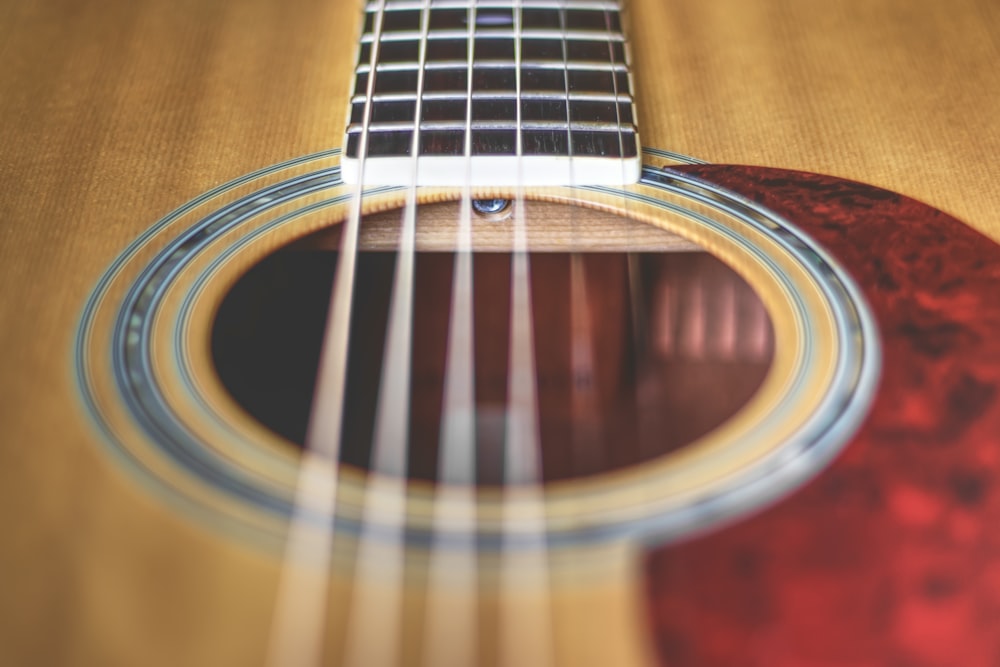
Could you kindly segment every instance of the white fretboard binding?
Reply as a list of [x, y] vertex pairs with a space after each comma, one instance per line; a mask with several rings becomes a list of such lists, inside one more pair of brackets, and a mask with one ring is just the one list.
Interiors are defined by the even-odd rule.
[[[367, 4], [342, 162], [343, 179], [352, 184], [363, 178], [368, 185], [459, 185], [468, 182], [476, 186], [598, 184], [621, 184], [637, 181], [640, 163], [627, 50], [617, 2], [576, 0], [389, 0]], [[358, 151], [364, 142], [368, 148], [362, 161]]]

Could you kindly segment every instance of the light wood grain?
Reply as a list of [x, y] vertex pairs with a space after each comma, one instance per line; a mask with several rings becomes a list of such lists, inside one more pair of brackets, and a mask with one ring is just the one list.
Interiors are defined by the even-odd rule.
[[[131, 483], [105, 454], [79, 403], [71, 369], [71, 343], [81, 308], [94, 283], [121, 250], [161, 215], [219, 183], [260, 167], [340, 144], [359, 3], [330, 0], [105, 0], [0, 1], [0, 490], [0, 565], [4, 591], [0, 605], [0, 662], [11, 664], [137, 664], [252, 664], [262, 654], [275, 586], [274, 559], [214, 535]], [[630, 10], [640, 129], [644, 144], [720, 162], [752, 163], [826, 172], [894, 189], [946, 210], [1000, 241], [1000, 6], [992, 0], [785, 0], [686, 2], [678, 0], [632, 0]]]
[[[544, 224], [532, 224], [526, 231], [528, 246], [534, 252], [679, 252], [699, 250], [698, 246], [676, 234], [633, 220], [590, 208], [533, 201], [527, 204], [526, 214], [534, 220], [543, 220]], [[459, 225], [460, 207], [456, 202], [420, 206], [418, 213], [419, 219], [415, 236], [415, 247], [419, 252], [453, 251]], [[496, 219], [475, 215], [471, 236], [472, 249], [478, 252], [510, 252], [514, 249], [513, 204]], [[371, 251], [393, 251], [399, 246], [400, 217], [397, 211], [389, 211], [366, 217], [360, 234], [359, 248]], [[334, 250], [340, 247], [339, 227], [319, 232], [298, 242], [295, 247]]]
[[632, 2], [632, 37], [642, 142], [720, 163], [754, 164], [814, 171], [867, 182], [910, 195], [959, 217], [996, 239], [1000, 239], [1000, 195], [995, 186], [999, 170], [993, 157], [1000, 148], [1000, 67], [1000, 5], [990, 0], [965, 0], [953, 3], [898, 0], [804, 0], [772, 0], [750, 3], [737, 0], [719, 0], [704, 3]]

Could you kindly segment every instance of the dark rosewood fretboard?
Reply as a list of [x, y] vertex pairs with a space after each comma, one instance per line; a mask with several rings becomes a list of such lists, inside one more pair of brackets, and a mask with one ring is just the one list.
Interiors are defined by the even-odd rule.
[[366, 183], [459, 184], [468, 180], [477, 184], [631, 183], [638, 176], [638, 145], [626, 49], [618, 3], [599, 0], [423, 0], [387, 0], [367, 4], [349, 120], [344, 163], [345, 181], [357, 181], [362, 150]]

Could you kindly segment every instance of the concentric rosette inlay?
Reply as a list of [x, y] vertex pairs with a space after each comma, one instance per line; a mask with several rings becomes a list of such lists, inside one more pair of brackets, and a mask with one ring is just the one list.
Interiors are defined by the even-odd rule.
[[[343, 220], [355, 192], [340, 180], [338, 152], [330, 151], [264, 169], [205, 194], [161, 220], [120, 256], [100, 281], [85, 309], [76, 342], [76, 367], [82, 398], [109, 448], [143, 484], [185, 510], [231, 532], [272, 544], [279, 540], [294, 505], [299, 452], [240, 409], [213, 371], [209, 341], [213, 319], [227, 291], [250, 267], [281, 246]], [[542, 501], [549, 548], [632, 537], [666, 541], [751, 511], [776, 499], [816, 473], [855, 432], [870, 403], [879, 367], [879, 350], [873, 321], [855, 286], [836, 264], [786, 221], [730, 193], [672, 171], [646, 165], [640, 184], [628, 187], [564, 187], [529, 190], [528, 199], [606, 210], [666, 229], [701, 246], [736, 270], [762, 298], [774, 327], [775, 353], [769, 374], [750, 402], [724, 424], [680, 449], [627, 469], [545, 485]], [[476, 498], [480, 545], [517, 544], [518, 527], [503, 517], [515, 516], [519, 493], [481, 489]], [[336, 519], [337, 531], [357, 532], [361, 518], [366, 472], [342, 465]], [[432, 521], [432, 484], [412, 483], [407, 492], [407, 538], [422, 543], [443, 529]], [[362, 205], [367, 212], [399, 208], [405, 195], [402, 188], [384, 187], [366, 191]], [[425, 189], [419, 197], [426, 202], [455, 200], [458, 190]], [[646, 160], [667, 161], [667, 154], [647, 150]]]

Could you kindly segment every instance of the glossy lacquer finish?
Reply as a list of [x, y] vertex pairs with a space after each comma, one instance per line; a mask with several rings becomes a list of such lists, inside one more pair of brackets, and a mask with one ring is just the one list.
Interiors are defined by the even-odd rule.
[[884, 665], [1000, 665], [1000, 496], [993, 487], [1000, 468], [1000, 247], [953, 218], [911, 199], [870, 186], [829, 177], [774, 169], [701, 165], [678, 169], [727, 187], [787, 217], [821, 243], [860, 284], [878, 320], [883, 339], [884, 365], [879, 394], [864, 426], [836, 462], [796, 495], [753, 518], [706, 537], [651, 553], [647, 562], [649, 602], [659, 653], [665, 665], [839, 666]]

